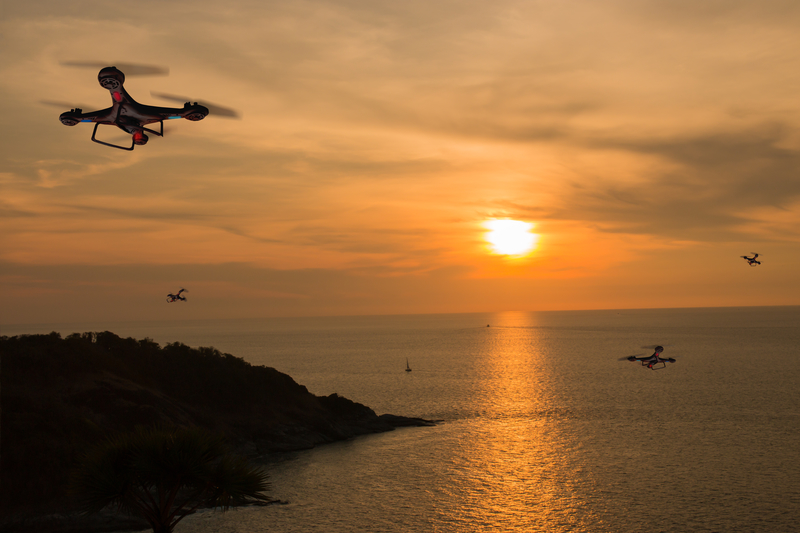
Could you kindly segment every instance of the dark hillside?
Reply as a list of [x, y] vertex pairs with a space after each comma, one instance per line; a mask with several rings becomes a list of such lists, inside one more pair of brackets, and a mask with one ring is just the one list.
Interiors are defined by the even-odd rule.
[[212, 348], [193, 349], [177, 342], [162, 347], [148, 339], [121, 338], [110, 332], [74, 334], [62, 339], [59, 334], [0, 337], [0, 356], [2, 360], [2, 401], [0, 473], [0, 510], [5, 515], [23, 510], [39, 512], [67, 507], [66, 488], [70, 471], [84, 450], [111, 432], [132, 430], [136, 425], [198, 426], [224, 433], [235, 449], [248, 454], [301, 449], [366, 433], [385, 431], [400, 425], [424, 425], [424, 421], [389, 416], [379, 417], [369, 408], [333, 394], [328, 397], [314, 396], [288, 376], [268, 367], [253, 366], [241, 359]]

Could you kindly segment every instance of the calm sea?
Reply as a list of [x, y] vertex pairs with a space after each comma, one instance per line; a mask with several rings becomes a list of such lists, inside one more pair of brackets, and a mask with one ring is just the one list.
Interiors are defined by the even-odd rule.
[[[284, 532], [628, 532], [776, 532], [800, 530], [800, 307], [777, 307], [312, 318], [193, 322], [3, 326], [3, 334], [108, 330], [124, 336], [215, 347], [257, 364], [275, 367], [320, 396], [336, 392], [371, 407], [378, 412], [445, 420], [433, 428], [407, 428], [299, 452], [263, 458], [271, 473], [272, 496], [290, 503], [221, 513], [204, 512], [186, 519], [176, 531], [205, 533]], [[641, 345], [662, 344], [677, 363], [654, 372], [618, 358], [642, 352]]]

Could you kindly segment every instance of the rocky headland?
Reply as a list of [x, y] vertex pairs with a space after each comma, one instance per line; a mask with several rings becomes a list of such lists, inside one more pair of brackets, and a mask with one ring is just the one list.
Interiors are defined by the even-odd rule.
[[[64, 531], [73, 529], [68, 489], [70, 474], [85, 451], [108, 435], [141, 426], [200, 427], [224, 434], [234, 451], [250, 456], [274, 452], [299, 450], [360, 435], [392, 430], [397, 427], [433, 425], [431, 421], [394, 415], [377, 415], [371, 408], [337, 395], [316, 396], [285, 374], [268, 367], [251, 365], [242, 359], [211, 348], [194, 349], [178, 342], [162, 347], [149, 339], [122, 338], [110, 332], [90, 333], [62, 337], [58, 334], [0, 337], [0, 410], [0, 523], [5, 531], [31, 531], [42, 525], [41, 516], [49, 516], [64, 526], [55, 528]], [[113, 515], [90, 529], [111, 531], [125, 526]], [[75, 522], [75, 531], [89, 526]]]

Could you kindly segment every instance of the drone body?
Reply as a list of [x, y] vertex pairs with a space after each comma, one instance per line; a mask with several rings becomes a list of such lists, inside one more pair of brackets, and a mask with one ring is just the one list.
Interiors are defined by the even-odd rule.
[[[642, 348], [654, 349], [654, 353], [649, 356], [631, 356], [622, 359], [633, 362], [638, 361], [642, 363], [640, 364], [652, 370], [656, 370], [665, 368], [667, 363], [674, 363], [677, 361], [673, 358], [663, 358], [659, 356], [664, 350], [663, 346], [650, 346]], [[658, 367], [655, 366], [660, 364], [664, 366]]]
[[169, 293], [166, 300], [168, 303], [172, 303], [176, 301], [185, 301], [188, 299], [184, 296], [181, 296], [181, 293], [185, 292], [189, 292], [186, 289], [182, 288], [177, 292], [179, 293], [175, 294]]
[[[145, 145], [149, 139], [146, 132], [163, 137], [163, 120], [184, 118], [191, 121], [200, 121], [209, 114], [208, 107], [195, 103], [186, 102], [183, 108], [174, 108], [151, 106], [138, 103], [128, 94], [124, 87], [125, 76], [122, 71], [113, 66], [103, 68], [98, 75], [98, 80], [101, 86], [110, 92], [112, 99], [112, 106], [102, 110], [84, 113], [78, 108], [60, 114], [60, 121], [67, 126], [73, 126], [81, 122], [93, 122], [95, 125], [91, 140], [100, 144], [125, 150], [132, 151], [136, 145]], [[116, 126], [132, 136], [132, 143], [130, 147], [113, 144], [96, 139], [97, 128], [100, 124]], [[146, 126], [156, 123], [160, 124], [160, 132]]]
[[758, 253], [753, 253], [753, 257], [751, 258], [747, 256], [740, 256], [743, 258], [748, 262], [749, 266], [753, 267], [761, 264], [761, 262], [756, 259], [759, 255]]

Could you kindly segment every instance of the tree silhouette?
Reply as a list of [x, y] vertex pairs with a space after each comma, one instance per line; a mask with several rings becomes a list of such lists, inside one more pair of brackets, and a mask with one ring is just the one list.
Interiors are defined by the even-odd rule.
[[97, 512], [109, 506], [132, 515], [140, 515], [149, 523], [155, 533], [170, 533], [178, 522], [199, 507], [218, 507], [225, 511], [231, 506], [269, 501], [265, 493], [269, 488], [266, 472], [260, 467], [251, 464], [244, 458], [233, 455], [228, 451], [223, 438], [201, 429], [140, 429], [133, 432], [114, 436], [87, 453], [74, 475], [72, 488], [82, 509], [87, 513]]

